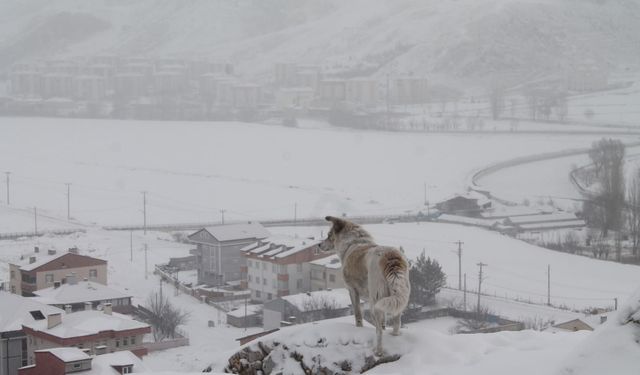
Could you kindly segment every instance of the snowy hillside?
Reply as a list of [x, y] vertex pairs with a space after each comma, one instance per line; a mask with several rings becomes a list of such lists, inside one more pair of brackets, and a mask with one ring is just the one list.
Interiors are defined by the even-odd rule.
[[456, 1], [416, 0], [355, 0], [351, 1], [247, 0], [144, 0], [133, 3], [124, 0], [86, 1], [81, 0], [35, 1], [5, 0], [0, 6], [0, 70], [17, 61], [57, 56], [95, 54], [148, 55], [228, 58], [248, 74], [270, 72], [271, 63], [284, 60], [318, 64], [351, 75], [383, 74], [390, 68], [400, 73], [429, 74], [431, 79], [443, 78], [468, 82], [486, 78], [496, 71], [530, 78], [549, 73], [557, 73], [570, 64], [590, 59], [614, 68], [623, 68], [637, 63], [640, 34], [640, 3], [635, 0], [614, 1], [578, 0], [460, 0]]

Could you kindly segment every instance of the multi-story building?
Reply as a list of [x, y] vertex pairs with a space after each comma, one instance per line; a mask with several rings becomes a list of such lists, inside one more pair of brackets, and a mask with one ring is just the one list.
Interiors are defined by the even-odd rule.
[[86, 304], [90, 303], [93, 308], [110, 303], [113, 305], [113, 311], [120, 313], [127, 314], [131, 312], [133, 307], [131, 303], [132, 296], [110, 288], [102, 284], [86, 280], [82, 281], [76, 281], [74, 276], [67, 278], [65, 284], [54, 282], [54, 286], [36, 291], [34, 299], [42, 303], [60, 308], [65, 309], [69, 312], [81, 311], [86, 309]]
[[311, 291], [323, 290], [327, 290], [341, 288], [345, 288], [340, 259], [338, 255], [334, 254], [333, 255], [323, 258], [315, 260], [310, 262], [311, 286]]
[[75, 347], [67, 348], [56, 348], [40, 350], [35, 353], [35, 364], [24, 367], [19, 370], [19, 375], [64, 375], [72, 373], [80, 372], [84, 375], [121, 374], [142, 373], [147, 371], [141, 360], [136, 355], [129, 351], [123, 351], [115, 353], [105, 354], [94, 356], [90, 356], [82, 350]]
[[250, 244], [269, 236], [269, 232], [259, 223], [249, 223], [245, 224], [239, 224], [221, 225], [202, 229], [188, 236], [189, 241], [197, 245], [196, 254], [198, 258], [198, 283], [218, 286], [230, 281], [243, 281], [246, 276], [246, 259], [240, 250]]
[[311, 239], [298, 239], [286, 237], [273, 237], [257, 242], [241, 249], [246, 258], [247, 270], [247, 281], [253, 301], [267, 301], [282, 296], [304, 292], [311, 291], [310, 266], [308, 262], [328, 256], [330, 254], [321, 252], [318, 246], [319, 241]]
[[143, 343], [143, 336], [151, 332], [151, 328], [148, 324], [134, 320], [125, 315], [113, 313], [111, 304], [106, 303], [103, 307], [103, 311], [98, 311], [88, 308], [87, 310], [68, 314], [58, 313], [49, 314], [41, 319], [30, 323], [23, 324], [23, 329], [27, 337], [27, 352], [29, 365], [34, 363], [34, 353], [40, 350], [61, 347], [75, 347], [83, 349], [92, 354], [98, 354], [111, 353], [119, 351], [128, 350], [140, 357], [146, 355], [148, 351]]
[[78, 254], [76, 249], [72, 249], [68, 252], [59, 253], [55, 250], [48, 250], [45, 254], [36, 247], [33, 253], [24, 255], [21, 262], [10, 264], [10, 292], [31, 297], [35, 291], [54, 286], [54, 282], [65, 283], [67, 277], [73, 275], [78, 279], [85, 279], [105, 285], [107, 284], [107, 261]]
[[44, 318], [47, 314], [63, 313], [60, 309], [40, 303], [31, 298], [28, 298], [4, 292], [0, 292], [0, 375], [17, 375], [19, 368], [28, 365], [27, 344], [27, 338], [21, 325], [34, 323], [37, 319]]

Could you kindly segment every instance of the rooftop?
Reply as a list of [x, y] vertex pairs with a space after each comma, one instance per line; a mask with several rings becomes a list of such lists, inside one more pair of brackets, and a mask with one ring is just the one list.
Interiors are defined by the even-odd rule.
[[91, 370], [81, 373], [88, 375], [108, 375], [119, 374], [112, 366], [120, 366], [133, 365], [132, 372], [135, 373], [141, 373], [149, 371], [144, 365], [142, 361], [134, 354], [130, 351], [127, 350], [123, 351], [119, 351], [107, 354], [98, 355], [93, 358]]
[[[37, 253], [33, 252], [27, 254], [23, 254], [20, 261], [12, 264], [19, 266], [22, 271], [32, 271], [53, 261], [66, 256], [71, 256], [71, 259], [81, 259], [93, 262], [90, 263], [108, 263], [105, 261], [100, 259], [65, 251], [57, 251], [53, 254], [51, 254], [46, 250], [41, 250]], [[36, 257], [36, 261], [30, 264], [30, 258]], [[88, 264], [83, 264], [82, 267], [90, 265]], [[76, 266], [72, 266], [73, 269]]]
[[103, 331], [122, 331], [149, 327], [149, 325], [132, 319], [127, 316], [116, 313], [110, 315], [101, 311], [92, 310], [88, 311], [81, 311], [63, 315], [61, 323], [49, 329], [47, 327], [47, 319], [34, 321], [23, 326], [61, 338], [66, 338], [93, 335]]
[[311, 262], [310, 263], [310, 264], [322, 266], [326, 268], [333, 269], [340, 269], [341, 267], [341, 262], [340, 257], [336, 254], [332, 254], [332, 255], [327, 257], [315, 260]]
[[331, 306], [340, 309], [351, 306], [351, 300], [348, 291], [344, 288], [339, 288], [341, 289], [323, 290], [280, 297], [290, 303], [301, 311], [313, 311], [320, 308], [325, 302]]
[[[255, 238], [256, 239], [265, 238], [269, 236], [269, 232], [259, 223], [244, 223], [242, 224], [236, 224], [222, 225], [204, 228], [207, 232], [217, 240], [221, 242]], [[189, 236], [191, 238], [195, 233]]]
[[51, 287], [33, 292], [38, 297], [34, 297], [35, 300], [45, 304], [73, 304], [87, 302], [126, 298], [131, 296], [120, 292], [98, 283], [90, 281], [80, 281], [75, 284], [62, 284], [57, 288]]
[[241, 249], [246, 254], [250, 254], [266, 260], [272, 260], [281, 259], [290, 256], [314, 246], [318, 245], [321, 241], [307, 238], [298, 238], [287, 236], [273, 236], [248, 245]]
[[18, 295], [5, 292], [0, 292], [0, 332], [20, 331], [23, 324], [31, 324], [37, 321], [30, 312], [35, 311], [39, 311], [44, 316], [56, 313], [62, 313], [61, 309], [43, 304], [31, 298], [23, 297]]
[[90, 359], [91, 357], [79, 348], [75, 347], [62, 347], [58, 348], [54, 348], [39, 350], [36, 351], [36, 353], [43, 352], [48, 352], [55, 356], [65, 363], [78, 361]]

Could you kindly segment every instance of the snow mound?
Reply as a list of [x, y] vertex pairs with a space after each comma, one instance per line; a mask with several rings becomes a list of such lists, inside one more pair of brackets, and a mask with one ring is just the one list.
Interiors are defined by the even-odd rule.
[[275, 333], [254, 341], [244, 347], [229, 359], [224, 371], [241, 374], [254, 374], [258, 373], [269, 374], [320, 374], [363, 373], [381, 364], [397, 361], [406, 350], [403, 345], [398, 345], [397, 338], [385, 333], [383, 340], [385, 347], [385, 355], [380, 357], [374, 355], [375, 341], [375, 330], [370, 326], [362, 328], [355, 327], [352, 315], [351, 317], [329, 320], [285, 328]]
[[564, 375], [578, 374], [583, 375], [593, 375], [606, 373], [619, 375], [638, 374], [640, 367], [640, 288], [629, 299], [627, 304], [621, 308], [615, 316], [600, 327], [581, 344], [569, 358], [566, 364], [561, 369], [559, 374]]

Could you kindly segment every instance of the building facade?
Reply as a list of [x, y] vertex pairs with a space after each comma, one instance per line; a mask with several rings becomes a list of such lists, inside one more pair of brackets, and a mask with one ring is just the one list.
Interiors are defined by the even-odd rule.
[[320, 259], [315, 260], [310, 262], [311, 286], [311, 291], [326, 290], [341, 288], [345, 288], [340, 259], [338, 255], [334, 254], [333, 255]]
[[246, 259], [248, 287], [251, 291], [252, 300], [264, 302], [282, 296], [311, 291], [310, 266], [309, 262], [330, 255], [321, 251], [318, 246], [319, 241], [311, 239], [299, 239], [283, 237], [272, 237], [252, 244], [242, 249]]
[[83, 255], [77, 254], [77, 250], [73, 249], [69, 252], [59, 253], [55, 250], [50, 250], [43, 254], [36, 247], [33, 254], [24, 255], [21, 262], [10, 264], [10, 292], [26, 296], [33, 296], [33, 292], [53, 286], [57, 282], [63, 284], [69, 275], [73, 275], [78, 279], [85, 279], [105, 285], [107, 284], [107, 261]]
[[196, 252], [198, 268], [198, 284], [206, 284], [214, 286], [218, 286], [230, 281], [243, 281], [246, 277], [246, 259], [240, 250], [250, 244], [269, 236], [268, 232], [260, 223], [249, 223], [247, 224], [233, 224], [204, 228], [188, 236], [189, 241], [197, 246]]

